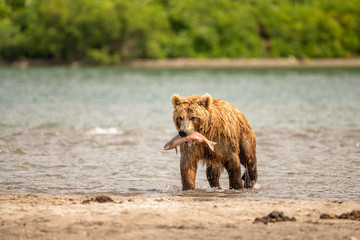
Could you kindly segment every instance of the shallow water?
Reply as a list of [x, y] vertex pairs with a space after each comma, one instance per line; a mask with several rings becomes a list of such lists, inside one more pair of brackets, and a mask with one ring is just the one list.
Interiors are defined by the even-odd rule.
[[[1, 67], [0, 75], [0, 192], [31, 193], [85, 194], [148, 195], [160, 194], [221, 196], [247, 198], [319, 199], [360, 201], [360, 69], [148, 69], [100, 67], [71, 69], [66, 67], [55, 67], [19, 69]], [[205, 168], [200, 164], [196, 180], [197, 190], [182, 193], [179, 170], [179, 156], [173, 151], [162, 150], [165, 143], [176, 134], [172, 121], [171, 95], [177, 93], [184, 96], [207, 93], [230, 102], [244, 113], [257, 135], [257, 150], [259, 179], [255, 189], [242, 191], [228, 190], [228, 181], [226, 172], [222, 174], [221, 183], [224, 190], [209, 189], [205, 174]]]

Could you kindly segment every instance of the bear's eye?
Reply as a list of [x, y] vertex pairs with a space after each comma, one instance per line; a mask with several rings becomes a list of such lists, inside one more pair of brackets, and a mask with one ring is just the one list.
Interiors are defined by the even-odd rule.
[[179, 121], [182, 121], [184, 119], [182, 118], [184, 117], [180, 116], [178, 117]]
[[196, 117], [190, 117], [192, 118], [189, 120], [194, 121], [196, 120]]

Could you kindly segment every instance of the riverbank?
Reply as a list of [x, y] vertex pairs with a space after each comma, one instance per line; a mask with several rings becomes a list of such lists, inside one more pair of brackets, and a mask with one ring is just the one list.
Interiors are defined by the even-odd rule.
[[[108, 196], [88, 196], [48, 195], [0, 194], [0, 235], [5, 239], [150, 239], [283, 239], [360, 239], [360, 221], [345, 219], [319, 219], [322, 214], [334, 214], [338, 215], [360, 209], [360, 202], [318, 201], [244, 199], [236, 198], [201, 197], [179, 196], [134, 196], [130, 197]], [[295, 221], [271, 222], [266, 224], [262, 222], [255, 222], [255, 219], [266, 216], [273, 211], [281, 211], [290, 218], [295, 218]]]
[[129, 66], [138, 67], [175, 67], [179, 68], [184, 67], [193, 67], [216, 68], [269, 68], [278, 67], [282, 68], [287, 67], [316, 67], [320, 68], [345, 67], [360, 67], [360, 58], [342, 59], [315, 59], [301, 60], [294, 58], [282, 58], [280, 59], [177, 59], [155, 60], [137, 60], [128, 64]]
[[[270, 68], [303, 67], [326, 68], [340, 67], [360, 68], [360, 58], [329, 59], [310, 59], [302, 60], [294, 58], [264, 59], [192, 59], [180, 58], [178, 59], [165, 59], [161, 60], [147, 59], [141, 59], [122, 63], [115, 66], [130, 67], [138, 67], [161, 68], [165, 67], [174, 68], [193, 68], [197, 67], [202, 68]], [[87, 66], [94, 66], [86, 62], [76, 61], [67, 62], [52, 60], [43, 60], [28, 60], [9, 62], [0, 62], [0, 65], [7, 65], [22, 68], [26, 68], [32, 66], [43, 66], [62, 65], [74, 67]]]

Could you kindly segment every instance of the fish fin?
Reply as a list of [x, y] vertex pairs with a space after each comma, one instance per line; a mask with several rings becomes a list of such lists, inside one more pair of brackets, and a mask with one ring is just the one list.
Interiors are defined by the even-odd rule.
[[214, 147], [216, 143], [217, 144], [216, 142], [209, 141], [208, 145], [212, 151], [214, 151]]
[[189, 140], [187, 143], [189, 147], [192, 145], [192, 140]]
[[178, 156], [178, 151], [176, 146], [175, 149], [176, 153]]

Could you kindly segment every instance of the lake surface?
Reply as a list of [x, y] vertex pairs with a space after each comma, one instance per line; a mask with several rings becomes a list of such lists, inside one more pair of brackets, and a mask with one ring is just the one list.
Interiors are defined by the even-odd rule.
[[[355, 200], [360, 201], [360, 69], [149, 69], [106, 67], [87, 67], [74, 69], [67, 67], [34, 67], [23, 69], [8, 67], [0, 67], [0, 192], [13, 193], [99, 194], [134, 195], [155, 195], [159, 194], [220, 196], [246, 198]], [[169, 98], [175, 93], [185, 96], [208, 93], [214, 97], [227, 100], [244, 113], [257, 136], [257, 151], [259, 178], [255, 189], [242, 191], [228, 190], [228, 179], [225, 171], [221, 178], [222, 191], [209, 188], [203, 165], [199, 166], [196, 183], [197, 191], [182, 192], [179, 168], [179, 156], [173, 151], [164, 151], [162, 146], [177, 133], [172, 121], [172, 106]]]

